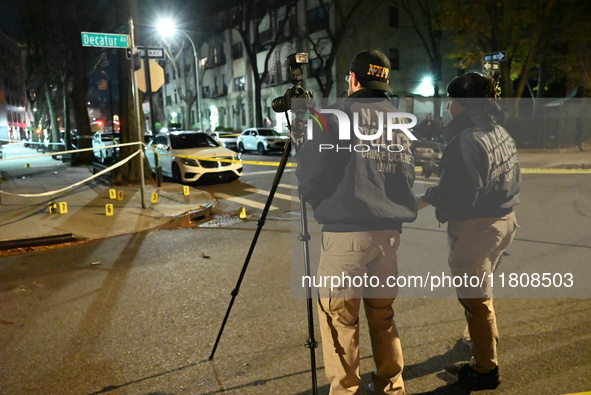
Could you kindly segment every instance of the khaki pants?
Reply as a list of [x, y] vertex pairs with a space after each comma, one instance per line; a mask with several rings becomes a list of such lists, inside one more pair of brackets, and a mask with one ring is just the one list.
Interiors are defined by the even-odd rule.
[[[395, 289], [384, 289], [380, 287], [359, 287], [344, 283], [332, 290], [328, 287], [319, 289], [319, 318], [326, 375], [331, 385], [330, 394], [361, 394], [361, 381], [359, 363], [359, 311], [362, 298], [367, 318], [376, 370], [372, 375], [376, 394], [405, 394], [402, 377], [403, 361], [401, 345], [397, 329], [393, 320], [394, 314], [392, 306], [396, 293]], [[369, 232], [323, 233], [321, 258], [317, 276], [332, 276], [366, 277], [377, 276], [383, 284], [387, 276], [397, 276], [397, 259], [396, 254], [400, 241], [400, 234], [396, 231], [373, 231]]]
[[472, 345], [472, 355], [471, 366], [478, 372], [485, 373], [498, 366], [497, 349], [499, 338], [493, 302], [493, 294], [491, 284], [488, 276], [495, 271], [501, 262], [503, 253], [513, 240], [518, 226], [516, 220], [515, 213], [500, 218], [484, 218], [461, 221], [449, 221], [448, 228], [448, 241], [450, 250], [448, 261], [452, 276], [476, 276], [480, 279], [484, 278], [481, 287], [473, 288], [457, 288], [458, 299], [464, 308]]

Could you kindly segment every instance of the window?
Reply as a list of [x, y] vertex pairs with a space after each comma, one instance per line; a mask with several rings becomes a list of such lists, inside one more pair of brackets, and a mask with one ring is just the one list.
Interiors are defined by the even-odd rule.
[[399, 11], [397, 7], [390, 7], [389, 10], [389, 26], [392, 28], [398, 28], [399, 26]]
[[235, 59], [239, 59], [243, 57], [243, 48], [242, 43], [236, 43], [232, 45], [232, 58]]
[[273, 40], [273, 32], [269, 29], [267, 29], [267, 30], [259, 32], [259, 41], [262, 43], [266, 43]]
[[245, 77], [239, 77], [234, 79], [234, 91], [244, 91], [245, 89]]
[[322, 7], [317, 7], [308, 11], [308, 32], [314, 32], [319, 31], [325, 28], [328, 23], [327, 17]]
[[289, 20], [288, 25], [288, 29], [287, 36], [297, 36], [298, 32], [298, 30], [297, 19], [295, 15], [292, 15]]
[[170, 134], [171, 148], [176, 149], [188, 149], [192, 148], [213, 147], [218, 147], [219, 145], [208, 135], [204, 133], [182, 133], [180, 134]]
[[391, 65], [391, 69], [394, 70], [398, 70], [400, 69], [399, 60], [400, 58], [398, 49], [390, 48], [389, 53], [389, 58]]
[[153, 145], [157, 145], [168, 146], [168, 141], [166, 136], [157, 136], [154, 141], [153, 144]]

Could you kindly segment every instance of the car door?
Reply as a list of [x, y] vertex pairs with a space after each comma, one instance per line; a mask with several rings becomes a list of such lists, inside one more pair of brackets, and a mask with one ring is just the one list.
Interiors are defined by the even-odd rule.
[[255, 150], [257, 149], [258, 143], [259, 142], [258, 139], [259, 136], [257, 131], [255, 130], [251, 130], [251, 135], [250, 140], [251, 142], [250, 149]]
[[247, 130], [244, 135], [244, 145], [245, 149], [250, 150], [254, 149], [253, 148], [253, 143], [252, 130]]
[[[172, 174], [171, 164], [172, 162], [172, 157], [170, 154], [170, 143], [167, 135], [160, 135], [155, 138], [152, 144], [153, 151], [157, 154], [158, 158], [158, 163], [161, 168], [163, 174], [170, 177]], [[155, 166], [151, 160], [150, 162], [151, 166]], [[155, 162], [154, 158], [151, 159]]]

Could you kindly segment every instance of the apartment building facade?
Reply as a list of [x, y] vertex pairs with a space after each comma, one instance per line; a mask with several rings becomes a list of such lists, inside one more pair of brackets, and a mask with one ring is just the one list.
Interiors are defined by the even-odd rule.
[[19, 140], [25, 138], [29, 124], [29, 119], [27, 115], [28, 102], [26, 98], [25, 83], [24, 56], [23, 47], [5, 34], [0, 31], [0, 141], [8, 141]]
[[[304, 87], [313, 92], [316, 98], [332, 98], [345, 97], [348, 85], [343, 77], [348, 74], [350, 60], [358, 51], [370, 48], [379, 48], [390, 57], [392, 68], [390, 79], [396, 102], [400, 110], [414, 113], [420, 120], [428, 113], [442, 113], [440, 106], [433, 98], [435, 84], [444, 97], [445, 84], [456, 75], [452, 60], [442, 57], [441, 70], [433, 72], [431, 61], [413, 23], [404, 11], [382, 2], [363, 2], [347, 17], [356, 1], [348, 0], [336, 2], [327, 9], [316, 0], [300, 0], [292, 3], [288, 1], [274, 2], [274, 9], [261, 11], [261, 15], [246, 23], [241, 8], [225, 10], [214, 17], [219, 28], [219, 34], [211, 35], [199, 49], [202, 130], [230, 129], [238, 131], [262, 124], [267, 117], [279, 130], [286, 130], [285, 115], [273, 112], [272, 100], [283, 95], [291, 85], [285, 62], [286, 57], [295, 52], [309, 52], [310, 63], [305, 67]], [[182, 124], [185, 129], [195, 125], [197, 106], [193, 103], [188, 113], [178, 91], [179, 84], [172, 74], [169, 60], [165, 66], [167, 78], [164, 88], [164, 109], [167, 124]], [[261, 115], [257, 120], [254, 69], [242, 36], [246, 31], [251, 39], [248, 43], [256, 54], [256, 62], [259, 75], [267, 71], [260, 90]], [[194, 90], [194, 79], [191, 74], [194, 55], [188, 49], [184, 56], [181, 78], [189, 92]], [[328, 72], [333, 81], [331, 88], [326, 87]], [[340, 46], [336, 54], [330, 54], [337, 41]], [[334, 61], [328, 69], [324, 66], [332, 57]], [[446, 51], [446, 42], [442, 41], [442, 51]], [[322, 84], [325, 91], [322, 95]]]

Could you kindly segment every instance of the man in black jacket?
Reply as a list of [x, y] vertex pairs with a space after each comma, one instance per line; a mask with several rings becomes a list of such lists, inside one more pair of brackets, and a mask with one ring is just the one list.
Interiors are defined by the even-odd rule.
[[297, 175], [302, 196], [313, 207], [316, 220], [322, 225], [322, 248], [317, 279], [330, 279], [327, 285], [319, 288], [319, 315], [326, 374], [331, 386], [331, 394], [360, 394], [359, 345], [358, 317], [361, 300], [363, 300], [369, 327], [376, 370], [372, 375], [376, 394], [405, 394], [402, 377], [403, 361], [400, 339], [394, 322], [392, 305], [397, 289], [386, 285], [387, 278], [397, 277], [397, 254], [403, 222], [415, 221], [417, 200], [411, 189], [414, 182], [414, 160], [410, 148], [411, 134], [399, 129], [387, 131], [387, 126], [405, 123], [396, 117], [398, 111], [388, 98], [390, 64], [386, 56], [379, 50], [367, 50], [357, 54], [351, 63], [350, 72], [346, 78], [349, 84], [348, 98], [330, 108], [345, 113], [350, 121], [349, 139], [340, 139], [342, 122], [336, 115], [326, 115], [326, 129], [315, 124], [312, 138], [303, 145], [298, 154]]
[[439, 184], [428, 189], [420, 201], [435, 205], [437, 219], [441, 222], [448, 222], [449, 264], [452, 275], [459, 277], [476, 277], [482, 279], [482, 284], [476, 287], [457, 287], [458, 298], [464, 308], [467, 321], [467, 333], [463, 336], [471, 342], [473, 357], [469, 364], [462, 365], [458, 375], [458, 384], [470, 390], [495, 389], [500, 383], [497, 352], [498, 333], [492, 295], [490, 276], [501, 262], [503, 253], [513, 240], [518, 226], [513, 208], [518, 204], [521, 180], [520, 169], [515, 142], [508, 133], [496, 120], [504, 116], [496, 100], [495, 84], [493, 80], [477, 73], [467, 73], [452, 80], [447, 89], [450, 100], [449, 109], [452, 119], [444, 133], [448, 143], [441, 159]]

